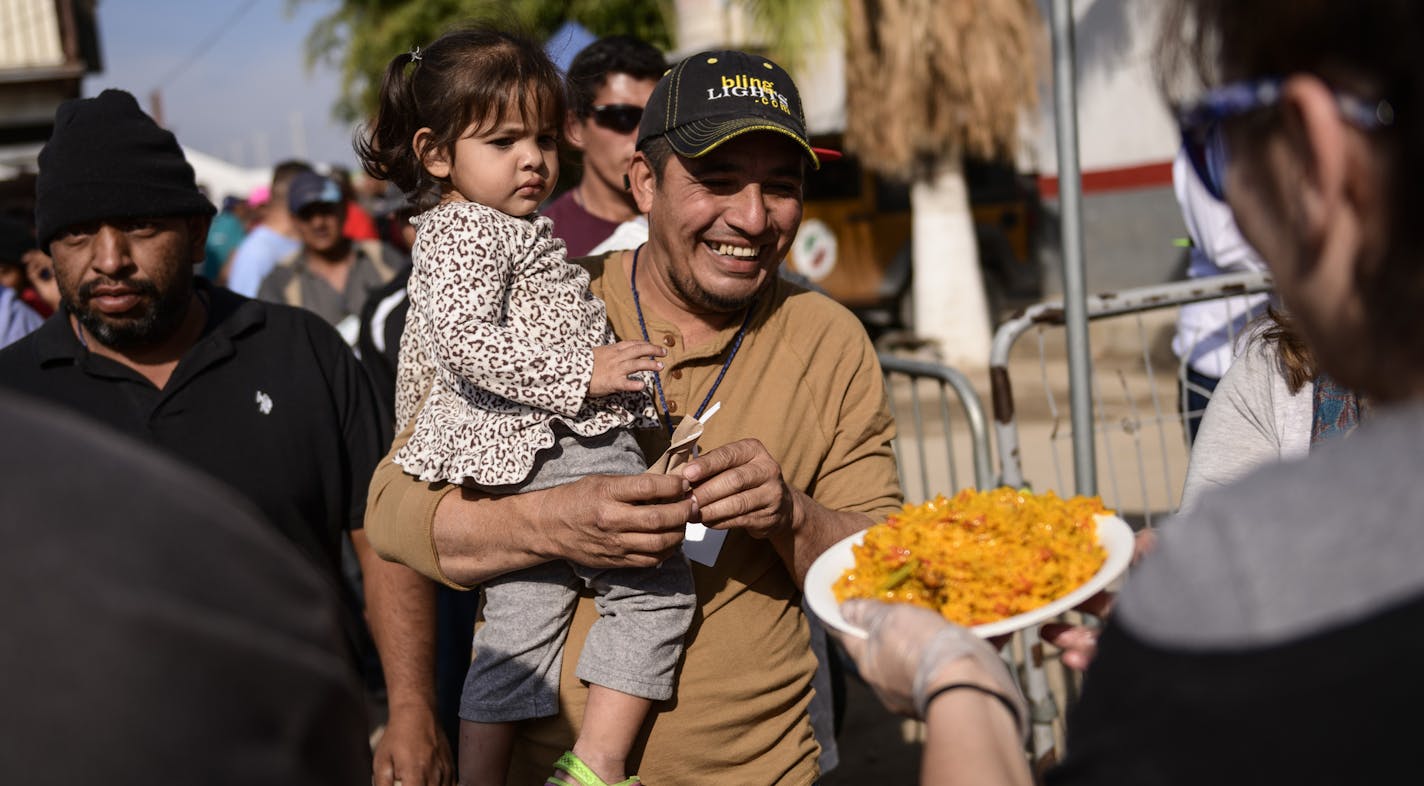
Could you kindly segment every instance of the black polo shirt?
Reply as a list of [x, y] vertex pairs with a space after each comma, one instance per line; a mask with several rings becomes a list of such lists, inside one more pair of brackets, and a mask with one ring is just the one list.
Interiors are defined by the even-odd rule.
[[65, 314], [56, 314], [36, 332], [0, 351], [0, 385], [80, 412], [169, 453], [224, 482], [253, 501], [272, 523], [333, 576], [340, 576], [339, 541], [346, 529], [361, 527], [368, 482], [385, 448], [383, 429], [368, 378], [353, 353], [332, 327], [310, 312], [248, 299], [199, 279], [194, 284], [209, 306], [207, 323], [199, 340], [186, 352], [162, 391], [121, 363], [90, 353], [78, 340]]

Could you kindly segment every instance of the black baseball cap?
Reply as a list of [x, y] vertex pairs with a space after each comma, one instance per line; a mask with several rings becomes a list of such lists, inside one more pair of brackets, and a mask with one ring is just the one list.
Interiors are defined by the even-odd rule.
[[328, 204], [341, 205], [345, 201], [339, 185], [333, 180], [311, 171], [298, 173], [291, 181], [288, 188], [288, 209], [292, 214], [300, 213], [304, 208], [316, 204]]
[[739, 135], [755, 131], [773, 131], [791, 138], [802, 148], [815, 168], [819, 168], [821, 151], [812, 147], [807, 136], [803, 111], [797, 88], [788, 73], [769, 59], [739, 51], [723, 50], [704, 52], [687, 57], [668, 71], [657, 84], [644, 110], [638, 133], [637, 148], [642, 149], [647, 140], [665, 135], [675, 153], [688, 158], [698, 158]]

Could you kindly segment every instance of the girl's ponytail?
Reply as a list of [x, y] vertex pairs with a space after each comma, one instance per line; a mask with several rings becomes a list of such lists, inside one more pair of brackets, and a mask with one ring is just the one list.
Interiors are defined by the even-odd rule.
[[385, 71], [380, 88], [376, 113], [369, 123], [357, 131], [354, 148], [365, 172], [373, 178], [392, 182], [403, 191], [411, 202], [419, 205], [421, 193], [435, 185], [433, 178], [426, 172], [413, 146], [414, 133], [422, 126], [413, 87], [423, 55], [417, 47], [393, 58]]

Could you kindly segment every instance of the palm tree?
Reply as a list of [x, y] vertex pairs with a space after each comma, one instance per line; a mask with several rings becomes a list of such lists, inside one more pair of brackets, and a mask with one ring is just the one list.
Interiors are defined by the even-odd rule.
[[990, 340], [990, 326], [963, 169], [965, 155], [988, 159], [1012, 157], [1019, 143], [1020, 117], [1036, 103], [1036, 30], [1041, 28], [1034, 0], [841, 0], [843, 7], [828, 8], [828, 0], [743, 0], [775, 57], [795, 64], [821, 43], [808, 40], [806, 20], [843, 15], [845, 31], [846, 110], [845, 147], [871, 169], [912, 184], [915, 329], [919, 335], [936, 343], [948, 363], [963, 367], [987, 366]]
[[1034, 31], [1040, 27], [1034, 0], [847, 0], [847, 64], [846, 147], [873, 169], [912, 181], [915, 330], [923, 337], [937, 341], [948, 363], [981, 368], [988, 362], [990, 327], [963, 170], [963, 157], [1011, 158], [1018, 144], [1021, 114], [1036, 102]]
[[367, 117], [374, 108], [381, 77], [391, 58], [418, 45], [425, 45], [453, 26], [481, 21], [510, 26], [542, 39], [555, 31], [565, 21], [578, 21], [597, 35], [632, 34], [661, 47], [669, 44], [668, 22], [672, 13], [672, 0], [338, 0], [286, 0], [290, 6], [321, 1], [329, 10], [308, 32], [306, 47], [308, 63], [324, 62], [338, 67], [342, 75], [342, 92], [333, 114], [348, 121]]

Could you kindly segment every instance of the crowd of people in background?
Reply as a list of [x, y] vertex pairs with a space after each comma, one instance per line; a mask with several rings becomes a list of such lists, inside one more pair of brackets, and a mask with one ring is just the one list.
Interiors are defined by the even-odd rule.
[[[40, 159], [33, 217], [0, 217], [0, 425], [30, 459], [4, 475], [3, 619], [26, 644], [0, 655], [0, 672], [34, 675], [8, 698], [32, 723], [0, 725], [0, 767], [33, 783], [148, 782], [166, 765], [201, 783], [552, 784], [810, 783], [837, 766], [825, 643], [799, 605], [805, 573], [822, 550], [902, 505], [892, 443], [896, 432], [874, 347], [849, 310], [778, 275], [801, 220], [803, 184], [827, 153], [810, 145], [796, 84], [774, 61], [741, 51], [701, 52], [670, 65], [655, 47], [622, 35], [591, 43], [561, 75], [532, 40], [478, 27], [393, 55], [376, 114], [356, 144], [365, 174], [288, 160], [253, 194], [211, 203], [175, 139], [120, 89], [64, 103]], [[1421, 511], [1420, 311], [1424, 289], [1413, 211], [1424, 72], [1408, 54], [1424, 34], [1424, 11], [1408, 0], [1297, 5], [1279, 0], [1173, 0], [1162, 41], [1163, 81], [1183, 130], [1176, 179], [1200, 271], [1270, 268], [1282, 297], [1263, 318], [1205, 307], [1185, 312], [1188, 413], [1193, 450], [1181, 515], [1148, 542], [1106, 626], [1051, 627], [1044, 636], [1089, 673], [1053, 783], [1385, 783], [1413, 779], [1408, 722], [1420, 696]], [[1031, 713], [994, 646], [925, 609], [853, 600], [844, 616], [870, 633], [841, 645], [889, 709], [926, 721], [925, 783], [1033, 783], [1021, 746]], [[578, 175], [556, 195], [561, 154]]]

